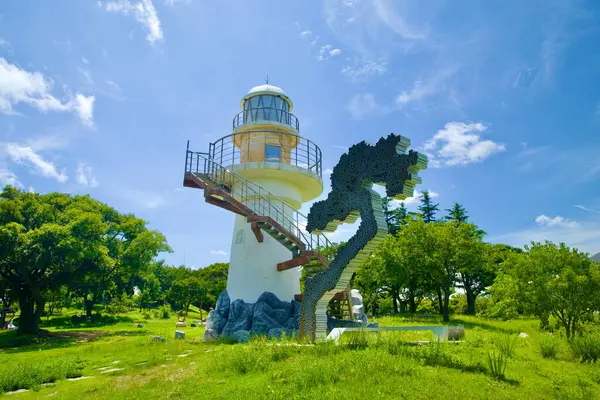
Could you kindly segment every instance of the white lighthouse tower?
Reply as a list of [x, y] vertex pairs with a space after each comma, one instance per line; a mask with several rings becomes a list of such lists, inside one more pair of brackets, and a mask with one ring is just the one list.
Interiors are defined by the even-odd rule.
[[210, 144], [208, 153], [193, 152], [188, 149], [186, 155], [186, 170], [184, 185], [203, 189], [206, 201], [236, 213], [231, 246], [227, 291], [231, 300], [241, 299], [252, 304], [264, 292], [271, 292], [281, 300], [291, 301], [300, 294], [300, 267], [315, 258], [323, 260], [317, 251], [328, 244], [324, 237], [310, 234], [304, 230], [304, 217], [297, 212], [304, 203], [317, 197], [323, 192], [322, 173], [322, 153], [317, 145], [299, 135], [299, 121], [291, 112], [294, 104], [281, 88], [267, 84], [253, 87], [241, 100], [241, 112], [233, 118], [232, 133]]

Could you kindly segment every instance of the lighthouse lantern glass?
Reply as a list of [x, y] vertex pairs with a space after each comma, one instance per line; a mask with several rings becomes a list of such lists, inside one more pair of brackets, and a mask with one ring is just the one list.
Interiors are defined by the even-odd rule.
[[289, 104], [282, 98], [278, 96], [266, 95], [260, 95], [249, 98], [244, 105], [244, 122], [261, 121], [273, 121], [288, 124], [290, 119], [289, 112]]

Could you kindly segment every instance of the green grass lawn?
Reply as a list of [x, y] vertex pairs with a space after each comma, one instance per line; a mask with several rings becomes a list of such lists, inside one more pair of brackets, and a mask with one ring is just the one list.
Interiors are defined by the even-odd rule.
[[[69, 316], [51, 318], [44, 326], [51, 334], [43, 338], [18, 337], [12, 332], [0, 332], [0, 392], [29, 387], [27, 392], [12, 394], [9, 398], [22, 399], [54, 397], [61, 399], [157, 399], [161, 398], [282, 399], [322, 398], [493, 399], [600, 399], [600, 365], [581, 363], [573, 357], [566, 342], [550, 339], [539, 331], [537, 321], [519, 320], [505, 322], [458, 316], [450, 324], [465, 324], [466, 337], [461, 343], [418, 346], [409, 345], [410, 341], [430, 340], [433, 336], [428, 332], [402, 332], [344, 335], [341, 345], [319, 343], [314, 346], [298, 346], [293, 343], [256, 340], [244, 345], [202, 344], [203, 328], [188, 326], [197, 315], [189, 316], [185, 340], [174, 340], [175, 319], [145, 319], [141, 314], [131, 312], [109, 324], [105, 321], [94, 326], [71, 326]], [[380, 326], [425, 325], [439, 324], [437, 317], [424, 319], [414, 318], [386, 317], [379, 319]], [[493, 378], [488, 365], [488, 355], [492, 353], [498, 356], [503, 348], [508, 359], [504, 378]], [[554, 342], [555, 358], [543, 358], [539, 343]], [[153, 334], [165, 337], [165, 342], [152, 341]], [[518, 337], [519, 332], [527, 333], [527, 338]], [[138, 321], [144, 325], [137, 329]]]

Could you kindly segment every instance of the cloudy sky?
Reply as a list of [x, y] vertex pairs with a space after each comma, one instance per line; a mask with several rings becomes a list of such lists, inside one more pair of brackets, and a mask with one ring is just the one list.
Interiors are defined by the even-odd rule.
[[[391, 131], [411, 138], [412, 148], [430, 154], [430, 167], [421, 173], [423, 184], [418, 189], [430, 189], [443, 210], [458, 202], [465, 206], [474, 222], [487, 232], [490, 241], [520, 245], [533, 240], [558, 240], [592, 253], [600, 251], [600, 7], [595, 1], [538, 0], [490, 2], [433, 0], [426, 2], [391, 0], [335, 0], [313, 1], [285, 0], [84, 0], [3, 0], [0, 5], [0, 182], [43, 193], [57, 191], [90, 195], [125, 212], [134, 212], [166, 235], [175, 252], [165, 257], [172, 263], [200, 267], [229, 258], [233, 215], [204, 203], [200, 192], [182, 187], [186, 140], [195, 150], [206, 151], [208, 143], [228, 134], [241, 97], [252, 87], [263, 83], [266, 75], [292, 98], [303, 136], [317, 142], [324, 154], [324, 168], [332, 168], [347, 147], [362, 140], [374, 141]], [[347, 225], [333, 238], [339, 240], [353, 234]]]

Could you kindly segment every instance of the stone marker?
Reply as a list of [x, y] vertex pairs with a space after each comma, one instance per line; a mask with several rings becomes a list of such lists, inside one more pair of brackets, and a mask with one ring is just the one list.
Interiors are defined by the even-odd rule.
[[175, 333], [175, 339], [184, 339], [185, 337], [185, 333], [184, 331], [176, 330]]
[[165, 342], [165, 339], [160, 336], [153, 336], [152, 339], [152, 341], [156, 341]]
[[138, 323], [137, 326], [137, 328], [143, 328], [143, 324], [142, 323]]
[[176, 327], [186, 327], [187, 325], [185, 321], [179, 321], [176, 323]]

